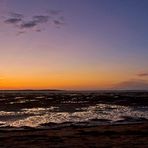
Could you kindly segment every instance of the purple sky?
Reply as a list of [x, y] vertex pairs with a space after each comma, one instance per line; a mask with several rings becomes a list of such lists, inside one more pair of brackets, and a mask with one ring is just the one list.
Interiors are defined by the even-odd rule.
[[126, 88], [133, 89], [135, 88], [148, 89], [148, 42], [148, 27], [148, 0], [126, 0], [122, 1], [116, 0], [0, 0], [0, 65], [1, 69], [0, 74], [0, 89], [43, 88], [77, 89], [105, 89], [119, 86], [123, 86], [122, 83], [127, 85]]

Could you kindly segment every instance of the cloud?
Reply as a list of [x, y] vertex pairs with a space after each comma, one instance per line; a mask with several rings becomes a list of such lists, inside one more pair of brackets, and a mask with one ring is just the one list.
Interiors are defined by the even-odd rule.
[[64, 24], [64, 22], [60, 20], [55, 20], [53, 21], [55, 25], [60, 25], [60, 26]]
[[16, 24], [21, 22], [24, 16], [22, 14], [16, 13], [15, 13], [12, 12], [8, 14], [10, 15], [8, 19], [4, 20], [5, 23], [10, 24]]
[[113, 89], [117, 89], [130, 90], [148, 90], [148, 81], [147, 80], [135, 79], [136, 80], [132, 80], [124, 81], [114, 85]]
[[19, 25], [20, 29], [25, 29], [32, 28], [36, 26], [38, 25], [36, 24], [39, 24], [34, 21], [30, 21], [26, 22], [23, 22], [20, 26]]
[[53, 20], [53, 24], [58, 28], [64, 25], [65, 25], [65, 21], [64, 17], [60, 16], [62, 17], [56, 18], [58, 19]]
[[50, 17], [49, 16], [45, 16], [41, 15], [39, 16], [33, 16], [33, 18], [34, 22], [39, 23], [44, 23], [48, 22], [48, 21]]
[[3, 22], [10, 24], [16, 24], [22, 21], [22, 19], [20, 18], [9, 18], [11, 19], [7, 19]]
[[33, 16], [31, 21], [22, 22], [20, 26], [21, 29], [34, 28], [32, 27], [38, 26], [38, 25], [43, 23], [47, 23], [49, 19], [49, 16], [45, 16], [41, 15], [39, 16]]
[[142, 77], [147, 77], [148, 75], [148, 73], [140, 73], [138, 74], [137, 75], [137, 76]]
[[[54, 26], [59, 28], [59, 27], [63, 26], [65, 21], [63, 16], [61, 14], [62, 11], [60, 10], [49, 10], [47, 14], [43, 14], [30, 16], [29, 21], [27, 16], [26, 18], [23, 14], [12, 12], [8, 13], [8, 15], [7, 17], [3, 17], [5, 18], [3, 22], [7, 24], [15, 26], [18, 30], [17, 31], [17, 35], [23, 34], [26, 33], [31, 30], [36, 32], [40, 32], [44, 29], [42, 29], [43, 25], [46, 25], [48, 23], [55, 25]], [[45, 26], [44, 27], [45, 29]]]
[[9, 13], [11, 17], [18, 18], [23, 18], [25, 16], [22, 14], [11, 12]]

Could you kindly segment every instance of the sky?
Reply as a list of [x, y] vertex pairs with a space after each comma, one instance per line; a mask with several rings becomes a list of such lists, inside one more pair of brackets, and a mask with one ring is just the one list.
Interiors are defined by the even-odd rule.
[[72, 89], [80, 90], [115, 89], [148, 89], [148, 28], [148, 0], [63, 0], [0, 0], [0, 89]]

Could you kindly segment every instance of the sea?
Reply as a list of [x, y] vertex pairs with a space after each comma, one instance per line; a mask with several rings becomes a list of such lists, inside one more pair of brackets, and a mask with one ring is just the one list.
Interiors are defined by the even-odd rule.
[[106, 90], [98, 91], [76, 91], [54, 90], [0, 90], [0, 130], [17, 130], [38, 129], [46, 129], [63, 127], [72, 126], [92, 126], [103, 125], [110, 124], [108, 125], [121, 124], [128, 124], [139, 123], [144, 122], [148, 120], [148, 91], [130, 91], [122, 90], [118, 91], [114, 90], [110, 91]]

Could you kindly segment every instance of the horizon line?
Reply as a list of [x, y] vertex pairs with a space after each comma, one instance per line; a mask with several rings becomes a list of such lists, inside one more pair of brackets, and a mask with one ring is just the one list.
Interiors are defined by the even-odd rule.
[[0, 91], [148, 91], [148, 89], [0, 89]]

